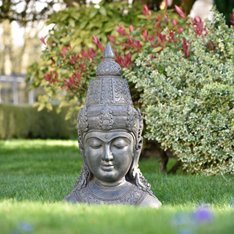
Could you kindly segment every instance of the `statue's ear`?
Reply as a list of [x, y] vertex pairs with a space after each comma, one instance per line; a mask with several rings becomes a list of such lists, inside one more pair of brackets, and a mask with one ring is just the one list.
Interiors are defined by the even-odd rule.
[[78, 137], [79, 149], [81, 155], [84, 161], [85, 161], [85, 157], [84, 152], [85, 154], [84, 150], [84, 147], [82, 141], [82, 139]]
[[81, 155], [82, 153], [82, 158], [83, 156], [84, 150], [82, 136], [81, 138], [81, 133], [80, 135], [78, 131], [78, 144]]
[[83, 147], [80, 147], [80, 153], [84, 162], [86, 162], [85, 159], [85, 151]]
[[88, 168], [88, 166], [85, 155], [85, 151], [82, 144], [81, 146], [80, 144], [80, 149], [79, 147], [80, 153], [81, 155], [84, 163]]
[[131, 168], [131, 172], [130, 173], [132, 177], [135, 177], [135, 174], [138, 170], [139, 164], [139, 160], [142, 149], [142, 142], [140, 141], [141, 142], [137, 145], [137, 149], [135, 149], [133, 161]]
[[137, 145], [136, 153], [135, 153], [138, 160], [139, 162], [139, 158], [143, 147], [143, 137], [141, 136], [140, 135]]
[[81, 156], [84, 158], [84, 151], [82, 147], [79, 148]]

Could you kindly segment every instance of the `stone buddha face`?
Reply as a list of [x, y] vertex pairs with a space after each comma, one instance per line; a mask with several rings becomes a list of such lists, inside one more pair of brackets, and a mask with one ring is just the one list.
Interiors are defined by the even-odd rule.
[[115, 186], [126, 180], [125, 179], [125, 176], [128, 172], [130, 168], [133, 161], [134, 153], [134, 138], [131, 134], [124, 130], [112, 130], [110, 131], [91, 131], [87, 133], [84, 139], [84, 156], [88, 167], [91, 172], [96, 180], [101, 184], [107, 186]]

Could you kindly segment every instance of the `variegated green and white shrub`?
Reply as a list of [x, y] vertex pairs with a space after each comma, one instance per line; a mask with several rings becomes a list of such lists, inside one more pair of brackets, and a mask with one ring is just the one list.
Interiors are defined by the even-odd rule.
[[137, 89], [141, 94], [141, 99], [143, 106], [143, 111], [147, 127], [146, 138], [159, 141], [165, 149], [171, 149], [174, 154], [182, 163], [184, 169], [189, 172], [194, 173], [201, 173], [209, 175], [216, 174], [234, 174], [234, 32], [233, 28], [226, 26], [221, 15], [216, 13], [215, 18], [213, 22], [206, 22], [205, 26], [198, 18], [191, 22], [191, 24], [197, 23], [195, 31], [193, 27], [185, 27], [183, 33], [175, 35], [175, 40], [182, 42], [171, 44], [159, 53], [152, 53], [150, 46], [145, 48], [138, 56], [132, 69], [125, 69], [125, 75], [129, 81], [135, 83]]

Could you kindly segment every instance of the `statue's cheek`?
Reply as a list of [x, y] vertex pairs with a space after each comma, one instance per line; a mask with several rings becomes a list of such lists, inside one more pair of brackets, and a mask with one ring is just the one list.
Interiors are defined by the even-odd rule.
[[92, 164], [99, 164], [102, 156], [103, 150], [99, 149], [95, 149], [89, 148], [85, 150], [85, 157], [88, 162]]
[[114, 158], [113, 162], [114, 160], [115, 169], [123, 171], [125, 170], [129, 170], [129, 168], [132, 163], [133, 159], [133, 155], [132, 151], [127, 151], [125, 150], [123, 151], [117, 155], [115, 156], [114, 154]]

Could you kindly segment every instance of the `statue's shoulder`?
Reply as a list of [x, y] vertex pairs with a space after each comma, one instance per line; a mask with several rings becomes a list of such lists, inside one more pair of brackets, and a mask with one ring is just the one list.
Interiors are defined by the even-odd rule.
[[75, 203], [79, 202], [78, 199], [77, 195], [76, 195], [75, 191], [72, 191], [71, 193], [67, 195], [64, 199], [65, 201], [71, 203]]
[[151, 195], [146, 192], [144, 193], [146, 193], [144, 198], [139, 205], [143, 207], [159, 208], [162, 204], [161, 203], [156, 197]]
[[91, 194], [89, 189], [88, 186], [81, 188], [78, 186], [76, 186], [72, 192], [63, 199], [66, 201], [72, 203], [84, 203], [91, 204], [94, 198], [92, 194]]
[[144, 207], [148, 207], [157, 208], [161, 206], [161, 204], [159, 200], [155, 197], [147, 192], [140, 189], [135, 185], [129, 183], [128, 186], [128, 191], [126, 192], [121, 196], [115, 199], [103, 199], [98, 197], [90, 191], [89, 186], [81, 188], [76, 187], [70, 194], [66, 196], [64, 200], [70, 203], [80, 203], [93, 204], [91, 203], [100, 204], [123, 204], [136, 205]]
[[70, 203], [82, 203], [82, 199], [80, 195], [81, 193], [82, 195], [83, 190], [85, 190], [84, 188], [80, 189], [79, 189], [76, 187], [73, 191], [64, 198], [64, 200]]

